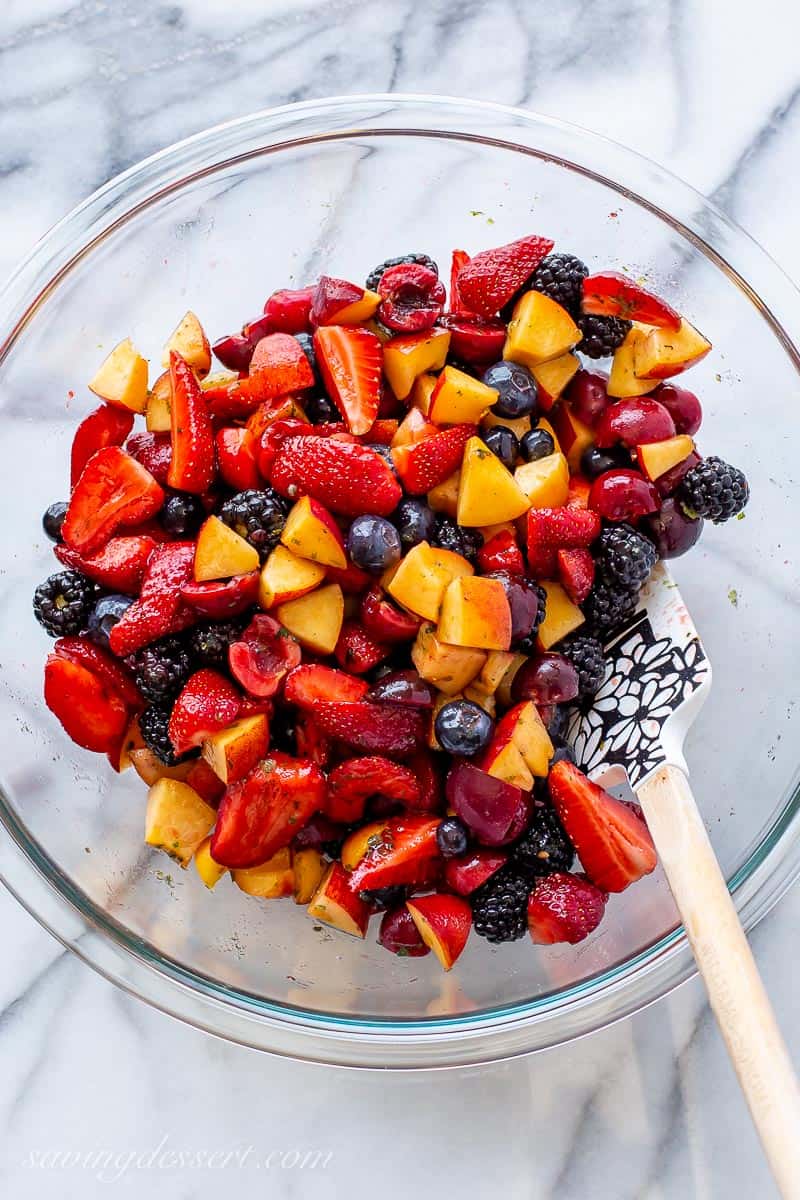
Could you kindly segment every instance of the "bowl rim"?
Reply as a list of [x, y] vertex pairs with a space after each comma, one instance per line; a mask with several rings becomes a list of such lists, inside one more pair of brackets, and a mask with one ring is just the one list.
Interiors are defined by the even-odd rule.
[[[717, 265], [759, 310], [799, 372], [800, 357], [791, 319], [798, 292], [786, 273], [756, 241], [710, 201], [677, 176], [610, 138], [535, 111], [457, 97], [377, 93], [328, 97], [268, 108], [210, 127], [150, 155], [104, 184], [62, 218], [37, 242], [0, 290], [0, 367], [19, 334], [60, 281], [84, 255], [147, 204], [225, 166], [299, 143], [396, 134], [462, 139], [531, 154], [596, 179], [659, 216]], [[29, 913], [63, 944], [110, 981], [165, 1012], [228, 1040], [310, 1061], [360, 1067], [421, 1069], [481, 1063], [558, 1045], [615, 1022], [656, 1001], [695, 974], [693, 957], [680, 925], [614, 967], [532, 1001], [451, 1017], [416, 1019], [349, 1018], [268, 1001], [212, 981], [157, 952], [104, 911], [70, 881], [30, 835], [0, 791], [0, 819], [10, 837], [0, 839], [0, 879]], [[800, 873], [800, 795], [797, 780], [773, 823], [727, 883], [746, 929], [752, 927], [776, 903]], [[472, 116], [508, 121], [516, 137], [529, 135], [527, 143], [472, 132]], [[680, 221], [637, 188], [663, 186], [687, 214]], [[723, 251], [727, 238], [749, 265], [746, 277], [731, 265]], [[218, 149], [256, 134], [257, 146], [219, 158]], [[628, 183], [600, 168], [607, 155], [618, 162]], [[554, 152], [562, 143], [582, 152], [579, 159]], [[715, 228], [698, 229], [701, 216]], [[193, 171], [179, 173], [196, 158]], [[417, 125], [398, 120], [412, 116]]]

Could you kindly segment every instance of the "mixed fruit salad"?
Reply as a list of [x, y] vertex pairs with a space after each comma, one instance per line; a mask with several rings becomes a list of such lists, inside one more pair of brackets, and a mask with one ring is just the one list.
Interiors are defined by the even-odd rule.
[[[697, 396], [670, 381], [709, 353], [710, 342], [673, 308], [622, 274], [589, 268], [542, 237], [531, 236], [472, 256], [455, 250], [448, 294], [431, 257], [414, 253], [380, 263], [362, 285], [326, 276], [310, 287], [271, 294], [261, 315], [212, 347], [224, 371], [211, 374], [212, 349], [197, 317], [189, 311], [165, 345], [162, 374], [149, 386], [147, 362], [128, 339], [113, 349], [88, 387], [103, 401], [78, 427], [72, 444], [70, 499], [48, 507], [43, 523], [62, 569], [36, 588], [33, 612], [56, 643], [45, 665], [45, 702], [78, 746], [106, 755], [114, 771], [131, 766], [149, 787], [144, 836], [214, 888], [227, 875], [243, 891], [261, 899], [293, 897], [315, 920], [364, 939], [371, 916], [381, 913], [378, 941], [397, 955], [434, 954], [450, 970], [471, 933], [498, 944], [530, 933], [533, 943], [580, 942], [601, 922], [608, 899], [654, 869], [657, 855], [640, 810], [609, 795], [582, 773], [564, 736], [572, 706], [590, 706], [607, 670], [603, 647], [629, 619], [656, 560], [682, 554], [698, 540], [705, 518], [718, 523], [741, 513], [749, 494], [743, 473], [694, 447], [702, 415]], [[608, 373], [584, 361], [609, 358]]]

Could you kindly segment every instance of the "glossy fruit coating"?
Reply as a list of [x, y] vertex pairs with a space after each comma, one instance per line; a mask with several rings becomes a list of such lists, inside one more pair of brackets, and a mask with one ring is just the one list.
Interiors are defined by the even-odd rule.
[[508, 418], [519, 418], [527, 415], [533, 419], [538, 412], [538, 393], [536, 381], [528, 368], [519, 363], [500, 361], [489, 366], [482, 375], [484, 384], [498, 391], [498, 399], [493, 407], [493, 412], [500, 416]]
[[435, 731], [437, 739], [445, 751], [457, 757], [472, 757], [485, 749], [490, 742], [494, 728], [494, 723], [489, 715], [478, 705], [466, 700], [456, 700], [444, 705], [438, 712], [435, 722]]
[[348, 555], [355, 565], [373, 575], [379, 575], [400, 560], [402, 553], [402, 543], [397, 529], [386, 518], [367, 514], [357, 517], [351, 524], [347, 540]]

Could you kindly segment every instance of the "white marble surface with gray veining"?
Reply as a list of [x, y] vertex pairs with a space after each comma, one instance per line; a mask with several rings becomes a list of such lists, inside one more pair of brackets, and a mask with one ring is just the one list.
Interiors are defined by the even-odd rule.
[[[266, 1197], [432, 1197], [442, 1190], [474, 1200], [505, 1195], [523, 1200], [717, 1200], [775, 1195], [700, 988], [694, 983], [633, 1019], [571, 1046], [507, 1065], [439, 1075], [368, 1076], [270, 1059], [188, 1029], [118, 992], [64, 951], [3, 892], [3, 969], [0, 984], [0, 1194], [18, 1200], [147, 1194], [155, 1199], [193, 1200], [243, 1185]], [[800, 18], [793, 0], [661, 0], [186, 0], [3, 0], [0, 17], [0, 278], [51, 223], [109, 177], [162, 146], [216, 122], [268, 105], [334, 93], [394, 90], [462, 94], [532, 107], [590, 127], [660, 160], [716, 200], [800, 278], [795, 185], [800, 137]], [[755, 950], [794, 1056], [800, 1060], [800, 1006], [795, 985], [800, 891], [794, 889], [753, 934]], [[113, 1149], [120, 1165], [103, 1171], [37, 1166], [47, 1150], [95, 1151]], [[240, 1152], [244, 1166], [180, 1167], [163, 1150]], [[319, 1151], [316, 1167], [297, 1165], [295, 1151]]]

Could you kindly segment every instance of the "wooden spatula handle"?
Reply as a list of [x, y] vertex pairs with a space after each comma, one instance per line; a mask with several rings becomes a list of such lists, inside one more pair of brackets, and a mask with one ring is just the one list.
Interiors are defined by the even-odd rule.
[[796, 1076], [763, 984], [685, 775], [676, 767], [664, 766], [640, 787], [637, 794], [690, 941], [715, 1014], [781, 1194], [792, 1200], [800, 1200], [800, 1093]]

